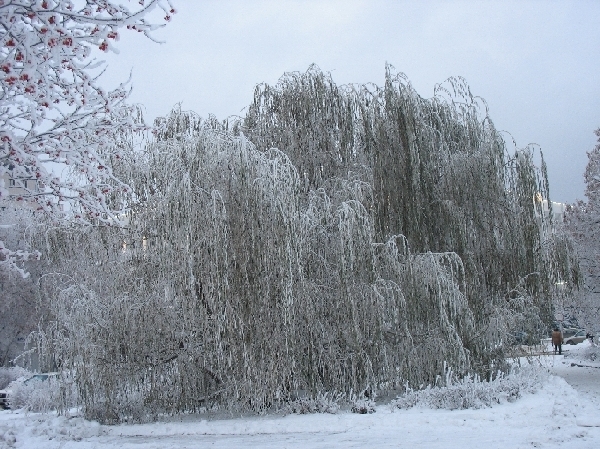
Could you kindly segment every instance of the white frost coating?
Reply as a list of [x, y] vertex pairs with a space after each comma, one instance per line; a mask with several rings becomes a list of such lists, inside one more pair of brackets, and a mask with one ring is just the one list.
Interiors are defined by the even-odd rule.
[[532, 199], [547, 184], [543, 175], [537, 174], [529, 151], [511, 160], [487, 116], [482, 121], [469, 97], [456, 104], [437, 97], [426, 101], [388, 72], [385, 88], [339, 88], [314, 68], [305, 75], [288, 74], [276, 88], [260, 85], [245, 121], [231, 125], [175, 110], [159, 123], [156, 137], [143, 152], [127, 151], [114, 172], [135, 187], [127, 229], [91, 228], [83, 231], [57, 230], [46, 234], [56, 272], [74, 272], [71, 282], [60, 276], [46, 276], [43, 287], [53, 310], [40, 337], [46, 346], [41, 355], [74, 372], [86, 415], [107, 422], [154, 419], [160, 414], [196, 411], [206, 406], [260, 411], [287, 403], [307, 392], [365, 392], [432, 383], [447, 365], [460, 374], [474, 372], [485, 378], [501, 368], [509, 331], [526, 327], [529, 332], [543, 332], [560, 258], [554, 258], [544, 238]]
[[[126, 104], [130, 88], [127, 82], [110, 91], [104, 89], [96, 82], [104, 64], [91, 57], [93, 48], [116, 51], [111, 42], [118, 40], [119, 31], [126, 28], [141, 32], [151, 39], [151, 32], [161, 26], [150, 23], [143, 17], [158, 6], [166, 13], [165, 21], [175, 12], [168, 0], [138, 1], [132, 10], [108, 0], [88, 0], [81, 2], [58, 0], [8, 0], [0, 2], [0, 148], [0, 216], [5, 207], [16, 204], [53, 215], [55, 219], [64, 216], [63, 205], [71, 204], [70, 219], [85, 223], [93, 222], [120, 223], [126, 204], [111, 201], [111, 197], [130, 188], [112, 174], [112, 160], [120, 157], [120, 139], [130, 132], [147, 130], [137, 107]], [[15, 269], [22, 274], [21, 262], [38, 255], [7, 250], [0, 239], [0, 269]], [[55, 174], [51, 163], [70, 173], [69, 179]], [[10, 181], [10, 189], [4, 181]]]

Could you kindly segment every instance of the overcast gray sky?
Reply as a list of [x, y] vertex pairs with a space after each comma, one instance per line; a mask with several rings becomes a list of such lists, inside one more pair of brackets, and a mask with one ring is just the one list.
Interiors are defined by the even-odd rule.
[[293, 0], [254, 1], [250, 0], [172, 0], [177, 12], [168, 26], [154, 34], [165, 44], [155, 44], [138, 34], [123, 30], [118, 46], [121, 54], [105, 56], [109, 66], [103, 80], [106, 87], [113, 87], [133, 73], [133, 93], [130, 101], [144, 104], [148, 121], [165, 114], [177, 103], [205, 117], [211, 113], [222, 119], [239, 113], [251, 102], [255, 85], [262, 82], [275, 84], [284, 72], [306, 70], [312, 62], [331, 75], [337, 84], [372, 82], [382, 86], [386, 61], [405, 73], [420, 95], [427, 98], [432, 97], [435, 84], [453, 76], [465, 77], [473, 94], [485, 98], [496, 128], [510, 132], [520, 149], [530, 143], [539, 144], [548, 163], [552, 199], [564, 203], [584, 198], [583, 174], [587, 160], [586, 152], [594, 147], [596, 140], [593, 130], [600, 127], [600, 1], [507, 1]]

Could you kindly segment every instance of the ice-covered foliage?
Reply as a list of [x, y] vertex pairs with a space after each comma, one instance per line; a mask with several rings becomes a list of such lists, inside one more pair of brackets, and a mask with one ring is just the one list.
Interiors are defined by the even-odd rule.
[[44, 234], [54, 274], [43, 278], [44, 294], [51, 299], [52, 313], [38, 339], [41, 355], [74, 373], [87, 416], [105, 421], [144, 420], [161, 414], [198, 410], [210, 404], [236, 409], [263, 410], [293, 401], [295, 391], [347, 393], [433, 383], [447, 363], [461, 374], [473, 372], [487, 378], [500, 367], [507, 332], [516, 326], [537, 329], [551, 315], [550, 296], [561, 269], [549, 242], [553, 238], [537, 198], [547, 198], [546, 174], [535, 167], [531, 148], [508, 155], [504, 141], [459, 79], [429, 101], [420, 97], [404, 79], [388, 70], [385, 87], [361, 86], [339, 87], [314, 67], [306, 73], [285, 75], [276, 87], [259, 86], [246, 118], [230, 124], [175, 110], [157, 125], [157, 133], [144, 152], [128, 151], [113, 170], [134, 189], [127, 228], [53, 229]]
[[12, 382], [23, 376], [31, 375], [31, 372], [21, 367], [0, 367], [0, 389], [4, 389]]
[[549, 375], [548, 371], [538, 367], [529, 366], [506, 374], [500, 372], [492, 381], [483, 381], [476, 376], [467, 376], [460, 380], [453, 379], [451, 371], [446, 374], [446, 378], [443, 386], [432, 386], [419, 390], [413, 390], [407, 386], [406, 392], [391, 403], [392, 406], [402, 409], [417, 407], [454, 410], [459, 409], [476, 409], [490, 407], [496, 404], [515, 401], [525, 393], [533, 393], [538, 390]]
[[598, 361], [600, 361], [600, 348], [597, 344], [593, 344], [584, 351], [582, 355], [585, 360]]
[[376, 404], [374, 399], [366, 397], [363, 395], [352, 399], [352, 404], [350, 409], [353, 413], [364, 414], [370, 414], [376, 412]]
[[36, 226], [37, 217], [32, 209], [4, 204], [3, 207], [0, 203], [0, 276], [5, 277], [9, 277], [14, 274], [18, 274], [23, 279], [30, 276], [25, 266], [28, 262], [32, 262], [40, 258], [40, 252], [32, 248], [30, 236], [34, 227]]
[[[116, 138], [122, 133], [146, 129], [137, 108], [126, 103], [130, 88], [126, 83], [113, 90], [103, 89], [97, 80], [104, 64], [93, 57], [94, 50], [115, 51], [113, 43], [118, 40], [120, 30], [127, 28], [148, 35], [160, 25], [151, 24], [145, 16], [156, 7], [165, 10], [167, 22], [174, 11], [168, 0], [140, 0], [132, 9], [108, 0], [88, 0], [84, 2], [64, 0], [1, 0], [0, 5], [0, 206], [3, 210], [9, 202], [21, 204], [27, 202], [32, 209], [60, 215], [66, 202], [76, 207], [71, 217], [82, 221], [96, 220], [117, 223], [125, 205], [107, 201], [107, 197], [128, 187], [114, 176], [111, 169], [111, 160], [120, 157]], [[14, 268], [14, 262], [30, 255], [7, 249], [0, 240], [0, 268]], [[75, 177], [56, 176], [56, 166], [70, 169]]]
[[56, 409], [60, 395], [60, 387], [58, 381], [54, 379], [50, 379], [46, 381], [33, 381], [26, 384], [22, 383], [15, 383], [10, 395], [10, 407], [15, 410], [24, 408], [33, 412], [47, 412]]
[[565, 216], [565, 227], [574, 241], [577, 250], [577, 254], [581, 267], [583, 287], [574, 301], [564, 301], [567, 312], [574, 316], [590, 330], [598, 335], [600, 331], [600, 198], [600, 128], [594, 132], [599, 137], [597, 145], [588, 154], [588, 162], [584, 176], [586, 187], [587, 202], [579, 201], [574, 204], [568, 205]]
[[36, 232], [37, 227], [36, 218], [32, 210], [23, 208], [8, 208], [0, 212], [0, 259], [5, 262], [0, 268], [0, 366], [9, 366], [12, 360], [22, 352], [22, 343], [27, 336], [37, 325], [39, 306], [36, 293], [37, 289], [36, 279], [43, 265], [37, 259], [40, 254], [32, 245], [32, 237]]
[[44, 380], [34, 377], [34, 373], [18, 366], [10, 368], [0, 368], [0, 387], [8, 391], [8, 404], [12, 410], [23, 409], [34, 412], [48, 412], [56, 409], [62, 406], [67, 409], [76, 406], [79, 402], [77, 395], [77, 389], [72, 378], [66, 373], [62, 376], [58, 377], [51, 375]]
[[292, 399], [283, 405], [281, 410], [285, 413], [303, 414], [318, 413], [326, 413], [335, 414], [339, 412], [342, 407], [349, 407], [350, 411], [354, 413], [363, 414], [374, 413], [376, 410], [376, 404], [374, 399], [365, 396], [363, 391], [360, 395], [356, 395], [351, 392], [349, 394], [330, 392], [317, 392], [317, 395], [307, 395]]
[[345, 394], [338, 394], [327, 392], [323, 393], [319, 392], [314, 396], [306, 396], [297, 398], [289, 401], [282, 409], [284, 413], [304, 414], [317, 413], [325, 413], [336, 414], [340, 409], [340, 404], [344, 402], [345, 398]]

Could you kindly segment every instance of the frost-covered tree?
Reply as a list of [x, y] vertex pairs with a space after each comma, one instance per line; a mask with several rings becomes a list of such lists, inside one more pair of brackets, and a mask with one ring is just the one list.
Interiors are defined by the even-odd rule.
[[[145, 16], [156, 7], [163, 8], [167, 22], [174, 11], [169, 0], [140, 0], [133, 10], [109, 0], [2, 0], [0, 7], [0, 206], [5, 207], [7, 202], [31, 202], [33, 208], [59, 215], [64, 201], [74, 206], [74, 218], [80, 220], [117, 221], [124, 205], [113, 203], [109, 206], [106, 198], [115, 191], [127, 189], [126, 185], [114, 176], [111, 169], [112, 160], [121, 156], [114, 138], [122, 133], [145, 129], [136, 108], [125, 103], [130, 91], [126, 83], [113, 90], [103, 89], [97, 81], [103, 64], [93, 58], [94, 50], [111, 51], [121, 29], [126, 28], [148, 35], [159, 26], [147, 22]], [[19, 257], [0, 242], [1, 267]], [[55, 175], [49, 163], [67, 166], [75, 176], [69, 179]]]
[[[14, 265], [12, 269], [0, 271], [0, 366], [8, 366], [23, 349], [23, 343], [28, 334], [36, 328], [38, 317], [38, 306], [36, 284], [39, 273], [40, 263], [31, 256], [28, 262], [19, 263], [20, 266]], [[31, 238], [36, 232], [36, 226], [33, 210], [24, 208], [13, 208], [3, 212], [0, 218], [0, 240], [4, 241], [22, 260], [27, 255], [38, 254], [32, 249]]]
[[[37, 326], [38, 313], [37, 288], [34, 277], [31, 276], [23, 280], [16, 272], [5, 270], [0, 273], [0, 290], [2, 290], [2, 301], [0, 305], [0, 366], [10, 366], [16, 357], [23, 352], [23, 345], [26, 338]], [[28, 271], [35, 269], [30, 266], [36, 262], [29, 262]]]
[[495, 129], [481, 102], [472, 96], [464, 80], [454, 79], [438, 87], [432, 100], [421, 98], [403, 76], [394, 75], [388, 66], [385, 87], [368, 86], [337, 87], [328, 76], [314, 70], [303, 74], [287, 74], [277, 86], [259, 86], [245, 121], [246, 134], [259, 148], [282, 147], [297, 167], [307, 188], [322, 188], [333, 179], [358, 178], [372, 186], [373, 202], [363, 204], [371, 212], [378, 240], [383, 241], [391, 235], [405, 235], [413, 252], [456, 252], [463, 262], [469, 278], [473, 277], [468, 296], [480, 318], [491, 314], [488, 302], [474, 303], [485, 298], [501, 298], [517, 284], [533, 293], [546, 318], [550, 315], [548, 297], [556, 275], [545, 262], [554, 237], [549, 231], [549, 217], [543, 213], [542, 202], [535, 199], [550, 197], [542, 158], [541, 171], [535, 168], [532, 148], [526, 148], [509, 155], [503, 138]]
[[581, 323], [596, 333], [600, 332], [600, 128], [594, 132], [599, 138], [599, 142], [592, 151], [588, 152], [588, 162], [584, 175], [586, 190], [587, 202], [579, 201], [574, 204], [568, 205], [565, 218], [566, 227], [575, 241], [583, 280], [583, 288], [575, 301], [567, 304], [571, 313], [579, 319]]
[[286, 74], [276, 86], [259, 86], [246, 117], [228, 124], [176, 110], [157, 123], [155, 136], [142, 153], [125, 149], [114, 171], [134, 189], [127, 228], [55, 229], [42, 235], [54, 274], [43, 279], [52, 312], [38, 340], [42, 352], [75, 374], [87, 416], [103, 420], [146, 419], [158, 413], [190, 412], [211, 404], [236, 409], [265, 410], [305, 392], [331, 391], [358, 392], [435, 383], [447, 364], [459, 373], [475, 371], [486, 377], [501, 368], [509, 330], [526, 329], [534, 337], [542, 334], [552, 315], [552, 298], [557, 280], [573, 285], [568, 252], [561, 252], [539, 198], [549, 198], [545, 170], [536, 168], [531, 147], [509, 154], [502, 138], [463, 82], [457, 79], [430, 99], [421, 98], [405, 79], [387, 70], [385, 86], [336, 86], [329, 76], [312, 67], [306, 74]]

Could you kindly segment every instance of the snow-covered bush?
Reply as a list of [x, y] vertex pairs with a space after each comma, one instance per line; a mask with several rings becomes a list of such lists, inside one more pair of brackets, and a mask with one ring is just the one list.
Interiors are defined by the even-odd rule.
[[376, 404], [373, 398], [367, 398], [363, 396], [355, 399], [351, 401], [351, 410], [353, 413], [364, 414], [370, 414], [376, 412]]
[[534, 393], [548, 377], [548, 372], [538, 367], [531, 366], [513, 370], [509, 375], [501, 372], [491, 381], [482, 381], [478, 376], [466, 376], [458, 381], [449, 379], [446, 386], [430, 386], [421, 390], [414, 390], [407, 387], [407, 391], [390, 404], [394, 407], [405, 409], [416, 407], [453, 410], [458, 409], [476, 409], [483, 408], [506, 402], [512, 402], [527, 393]]
[[596, 344], [591, 344], [581, 353], [581, 357], [585, 360], [596, 361], [600, 361], [600, 347]]
[[78, 398], [77, 389], [73, 381], [68, 375], [58, 376], [51, 376], [44, 380], [32, 378], [33, 374], [28, 372], [28, 379], [20, 378], [21, 381], [14, 382], [11, 386], [11, 390], [9, 398], [11, 409], [19, 409], [23, 408], [29, 411], [36, 412], [47, 412], [53, 410], [63, 410], [68, 411], [69, 408], [77, 406], [79, 402]]
[[12, 409], [19, 409], [24, 408], [33, 412], [47, 412], [58, 408], [60, 401], [60, 386], [57, 379], [51, 378], [45, 381], [31, 381], [26, 383], [16, 383], [10, 395], [10, 405]]
[[12, 382], [18, 379], [26, 376], [30, 376], [32, 373], [26, 369], [21, 367], [0, 367], [0, 389], [4, 389]]
[[340, 404], [344, 402], [344, 394], [338, 393], [339, 394], [325, 392], [325, 393], [320, 392], [315, 396], [304, 396], [291, 401], [285, 405], [282, 409], [284, 413], [304, 414], [319, 413], [325, 413], [336, 414], [340, 409]]

